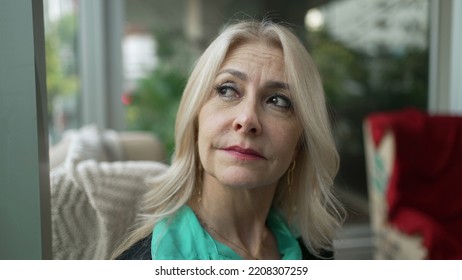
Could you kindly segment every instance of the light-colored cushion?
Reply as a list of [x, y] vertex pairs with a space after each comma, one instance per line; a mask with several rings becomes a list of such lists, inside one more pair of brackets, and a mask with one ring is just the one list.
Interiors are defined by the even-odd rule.
[[90, 124], [79, 129], [66, 131], [63, 136], [60, 142], [50, 147], [49, 157], [51, 170], [60, 165], [71, 158], [77, 158], [78, 160], [89, 159], [94, 159], [98, 161], [134, 161], [138, 160], [145, 161], [159, 161], [166, 162], [167, 157], [165, 147], [155, 134], [143, 131], [125, 131], [119, 132], [112, 130], [101, 130], [94, 124]]
[[[143, 196], [148, 189], [145, 180], [149, 177], [156, 176], [166, 170], [167, 166], [162, 163], [154, 161], [125, 161], [124, 151], [136, 149], [136, 153], [142, 154], [143, 149], [153, 149], [152, 145], [140, 145], [135, 139], [140, 139], [139, 135], [134, 135], [133, 147], [124, 147], [120, 140], [120, 134], [113, 131], [100, 131], [96, 126], [88, 126], [68, 134], [66, 148], [61, 148], [66, 154], [50, 172], [51, 182], [51, 206], [53, 259], [109, 259], [112, 253], [134, 224]], [[139, 141], [145, 143], [154, 143], [145, 138]]]

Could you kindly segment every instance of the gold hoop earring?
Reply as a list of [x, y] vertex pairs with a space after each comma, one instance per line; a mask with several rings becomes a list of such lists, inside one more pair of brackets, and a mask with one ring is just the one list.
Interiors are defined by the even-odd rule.
[[196, 187], [197, 197], [197, 202], [200, 203], [202, 198], [202, 184], [203, 168], [201, 164], [199, 162], [198, 166], [197, 183]]
[[200, 187], [202, 186], [198, 187], [197, 196], [197, 201], [200, 205], [202, 198], [202, 187]]
[[[292, 198], [292, 194], [291, 193], [293, 180], [294, 172], [296, 165], [296, 161], [294, 160], [291, 165], [287, 172], [287, 194], [286, 194], [289, 200], [290, 202]], [[288, 223], [291, 224], [292, 223], [294, 210], [292, 206], [290, 204], [288, 210], [288, 215], [287, 220], [288, 218]]]
[[296, 164], [296, 163], [295, 159], [292, 163], [292, 164], [288, 171], [287, 178], [287, 182], [288, 186], [291, 186], [293, 181], [293, 175]]

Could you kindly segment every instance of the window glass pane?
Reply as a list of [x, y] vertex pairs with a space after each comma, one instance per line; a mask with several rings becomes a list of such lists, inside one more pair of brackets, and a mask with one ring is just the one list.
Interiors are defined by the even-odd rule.
[[319, 6], [308, 11], [305, 20], [308, 32], [307, 38], [308, 46], [321, 72], [327, 97], [332, 107], [334, 130], [341, 158], [341, 165], [337, 183], [367, 198], [366, 176], [362, 130], [362, 121], [370, 112], [392, 110], [410, 106], [423, 109], [427, 109], [428, 81], [428, 51], [429, 1], [371, 0], [341, 0]]
[[184, 28], [184, 17], [186, 13], [186, 7], [184, 1], [126, 1], [126, 14], [125, 31], [123, 43], [125, 90], [122, 100], [126, 107], [126, 119], [128, 129], [150, 131], [157, 134], [167, 149], [169, 159], [173, 152], [174, 140], [174, 125], [177, 108], [189, 70], [195, 58], [194, 50], [189, 43]]
[[[173, 130], [176, 108], [184, 81], [193, 62], [225, 23], [232, 19], [253, 17], [258, 19], [264, 16], [288, 22], [307, 46], [320, 70], [331, 110], [335, 136], [341, 157], [341, 165], [337, 184], [367, 199], [366, 172], [362, 132], [362, 121], [371, 112], [397, 109], [409, 106], [427, 109], [429, 1], [367, 0], [312, 1], [290, 0], [284, 2], [263, 0], [257, 1], [227, 0], [151, 1], [131, 0], [126, 2], [126, 31], [124, 44], [126, 91], [124, 99], [127, 109], [127, 122], [130, 129], [148, 130], [159, 134], [171, 153], [173, 149]], [[147, 54], [141, 58], [141, 53]]]
[[45, 34], [46, 54], [46, 62], [49, 124], [50, 144], [54, 144], [59, 141], [64, 131], [70, 128], [76, 128], [80, 125], [79, 106], [79, 94], [78, 59], [77, 45], [78, 35], [77, 29], [78, 27], [78, 1], [74, 0], [44, 0], [44, 7]]

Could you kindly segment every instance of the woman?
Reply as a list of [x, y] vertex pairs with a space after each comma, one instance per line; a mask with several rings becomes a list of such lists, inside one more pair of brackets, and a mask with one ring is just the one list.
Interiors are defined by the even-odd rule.
[[[303, 45], [286, 27], [266, 21], [261, 23], [255, 22], [242, 22], [228, 27], [216, 38], [199, 59], [184, 90], [177, 117], [175, 130], [176, 150], [171, 166], [162, 176], [150, 179], [152, 190], [147, 194], [143, 216], [138, 227], [113, 255], [121, 259], [301, 259], [304, 246], [313, 255], [319, 257], [324, 250], [330, 250], [334, 232], [340, 226], [343, 210], [332, 194], [331, 189], [338, 167], [339, 160], [330, 129], [321, 81], [315, 66]], [[297, 237], [302, 241], [300, 247]]]

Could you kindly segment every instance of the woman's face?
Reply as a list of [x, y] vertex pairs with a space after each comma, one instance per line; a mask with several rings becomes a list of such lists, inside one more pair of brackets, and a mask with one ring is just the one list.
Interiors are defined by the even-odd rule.
[[285, 173], [295, 156], [297, 145], [301, 136], [301, 128], [293, 110], [289, 87], [286, 83], [284, 67], [283, 53], [279, 48], [271, 47], [261, 43], [256, 42], [242, 44], [230, 50], [214, 81], [214, 87], [210, 91], [210, 97], [199, 112], [198, 149], [200, 159], [204, 169], [204, 175], [213, 181], [230, 187], [251, 188], [269, 186], [275, 186], [280, 178]]

